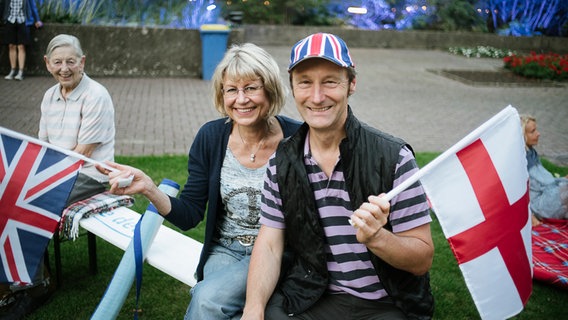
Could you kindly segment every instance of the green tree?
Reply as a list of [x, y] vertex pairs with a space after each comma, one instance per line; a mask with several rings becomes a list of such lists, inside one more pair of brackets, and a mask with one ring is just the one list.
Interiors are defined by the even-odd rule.
[[488, 31], [483, 17], [476, 11], [474, 0], [434, 0], [437, 10], [437, 19], [433, 26], [434, 29], [438, 29], [446, 31]]

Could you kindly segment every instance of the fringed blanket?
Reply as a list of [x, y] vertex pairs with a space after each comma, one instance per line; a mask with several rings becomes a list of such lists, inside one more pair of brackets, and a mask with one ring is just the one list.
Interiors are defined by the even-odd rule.
[[532, 243], [534, 270], [533, 278], [563, 289], [568, 291], [568, 220], [548, 219], [543, 219], [539, 226], [533, 227], [532, 234]]
[[119, 207], [124, 206], [129, 207], [133, 205], [134, 201], [134, 197], [123, 195], [114, 195], [107, 191], [98, 194], [84, 200], [78, 201], [65, 208], [62, 214], [62, 218], [59, 231], [61, 236], [74, 241], [78, 237], [79, 231], [79, 221], [83, 218], [87, 218], [91, 215], [112, 210]]

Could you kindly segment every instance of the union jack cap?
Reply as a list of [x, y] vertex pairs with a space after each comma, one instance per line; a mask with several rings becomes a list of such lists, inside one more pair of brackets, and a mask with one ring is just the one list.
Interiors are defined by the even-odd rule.
[[294, 45], [291, 51], [290, 65], [289, 66], [288, 71], [290, 71], [299, 63], [307, 59], [314, 58], [322, 58], [332, 62], [342, 67], [355, 67], [350, 56], [348, 48], [345, 42], [340, 38], [332, 34], [326, 33], [315, 33], [301, 40]]

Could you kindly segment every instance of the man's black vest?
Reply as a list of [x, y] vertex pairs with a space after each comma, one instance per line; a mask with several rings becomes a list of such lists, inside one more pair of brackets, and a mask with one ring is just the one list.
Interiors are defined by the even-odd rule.
[[[318, 300], [326, 290], [329, 278], [324, 247], [325, 236], [304, 164], [303, 155], [304, 141], [309, 128], [305, 123], [297, 133], [280, 143], [276, 155], [277, 176], [286, 226], [285, 232], [287, 251], [292, 252], [290, 266], [285, 266], [279, 288], [285, 298], [285, 310], [290, 314], [297, 314], [306, 310]], [[359, 122], [354, 116], [350, 108], [345, 128], [347, 136], [340, 144], [340, 151], [346, 184], [353, 208], [358, 208], [371, 194], [375, 195], [392, 190], [394, 174], [400, 151], [405, 142]], [[374, 266], [385, 289], [393, 299], [398, 307], [411, 319], [430, 319], [433, 313], [434, 302], [429, 283], [429, 274], [415, 276], [408, 272], [396, 269], [386, 263], [369, 251]]]

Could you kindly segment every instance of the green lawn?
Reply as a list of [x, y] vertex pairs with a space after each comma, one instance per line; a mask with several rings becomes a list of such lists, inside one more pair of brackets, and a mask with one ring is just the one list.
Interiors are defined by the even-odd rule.
[[[107, 287], [123, 255], [123, 251], [98, 238], [97, 244], [99, 273], [95, 275], [88, 274], [87, 238], [83, 236], [76, 241], [62, 243], [63, 280], [51, 300], [26, 319], [88, 319], [96, 308]], [[432, 232], [436, 248], [433, 266], [431, 272], [431, 282], [436, 302], [435, 319], [478, 319], [479, 317], [457, 265], [435, 215], [433, 215]], [[189, 300], [189, 287], [146, 264], [144, 269], [140, 308], [144, 309], [141, 319], [182, 319]], [[563, 319], [568, 313], [568, 291], [562, 291], [535, 281], [532, 294], [525, 310], [514, 319]], [[161, 156], [159, 157], [117, 157], [118, 162], [135, 166], [144, 170], [158, 183], [164, 178], [169, 178], [183, 185], [187, 176], [185, 156]], [[133, 285], [118, 319], [132, 319], [132, 310], [135, 305], [135, 286]], [[419, 153], [416, 158], [421, 167], [438, 155], [434, 153]], [[568, 174], [568, 168], [555, 166], [548, 162], [543, 161], [550, 171], [563, 175]], [[185, 234], [202, 241], [204, 229], [201, 225]], [[148, 203], [145, 199], [137, 197], [134, 210], [143, 213]], [[50, 247], [51, 260], [53, 265], [53, 251]]]

